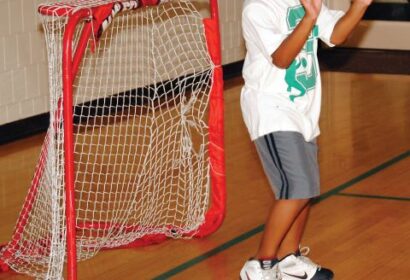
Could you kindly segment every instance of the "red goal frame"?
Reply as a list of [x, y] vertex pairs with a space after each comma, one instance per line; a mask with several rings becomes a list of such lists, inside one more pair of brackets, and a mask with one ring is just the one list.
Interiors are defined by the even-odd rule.
[[[67, 280], [77, 280], [76, 229], [80, 226], [76, 224], [75, 193], [75, 183], [73, 124], [73, 83], [83, 56], [86, 50], [90, 36], [99, 34], [92, 34], [93, 31], [100, 29], [102, 23], [111, 13], [114, 3], [110, 3], [90, 9], [79, 9], [72, 13], [65, 9], [58, 8], [58, 13], [69, 17], [64, 34], [63, 45], [63, 100], [59, 100], [57, 112], [54, 112], [55, 116], [60, 116], [63, 112], [64, 124], [65, 183], [66, 206], [67, 244]], [[218, 0], [210, 0], [210, 18], [203, 19], [209, 54], [215, 66], [212, 86], [210, 95], [209, 114], [209, 151], [211, 187], [210, 205], [205, 217], [205, 222], [193, 236], [197, 237], [204, 237], [216, 231], [222, 223], [225, 215], [226, 200], [225, 175], [224, 137], [224, 115], [223, 76], [221, 54], [221, 44], [219, 26]], [[0, 268], [4, 271], [8, 270], [7, 259], [13, 258], [13, 249], [17, 248], [22, 235], [22, 231], [26, 224], [36, 196], [40, 179], [43, 173], [47, 151], [47, 145], [43, 144], [39, 160], [32, 183], [11, 240], [6, 251], [0, 255]], [[156, 243], [166, 240], [166, 235], [148, 235], [125, 247], [133, 247]], [[74, 52], [73, 50], [73, 37], [78, 24], [85, 19], [89, 19], [91, 15], [93, 19], [86, 23], [86, 27], [82, 31], [81, 37]], [[157, 5], [161, 4], [162, 0], [141, 0], [140, 4], [144, 6]], [[39, 6], [39, 13], [49, 16], [52, 6]], [[97, 227], [102, 225], [80, 225], [89, 227]], [[49, 138], [47, 134], [45, 142]]]

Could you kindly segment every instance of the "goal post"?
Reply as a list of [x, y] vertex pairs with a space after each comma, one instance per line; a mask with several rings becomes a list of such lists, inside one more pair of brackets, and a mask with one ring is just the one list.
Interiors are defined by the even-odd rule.
[[211, 18], [204, 18], [189, 0], [65, 0], [41, 5], [39, 9], [46, 37], [49, 66], [50, 102], [50, 125], [44, 141], [34, 176], [11, 240], [0, 252], [0, 269], [11, 269], [41, 279], [62, 279], [64, 265], [67, 261], [67, 279], [77, 279], [76, 264], [93, 256], [101, 249], [140, 246], [163, 241], [169, 238], [205, 237], [218, 229], [224, 220], [226, 200], [224, 150], [223, 80], [217, 0], [209, 0]]

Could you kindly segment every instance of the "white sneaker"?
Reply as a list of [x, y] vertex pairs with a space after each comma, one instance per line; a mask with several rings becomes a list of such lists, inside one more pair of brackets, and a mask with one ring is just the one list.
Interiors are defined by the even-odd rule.
[[250, 259], [252, 260], [247, 261], [243, 267], [240, 273], [240, 279], [243, 280], [281, 280], [278, 270], [278, 266], [277, 261], [273, 260], [259, 261], [261, 260]]
[[333, 272], [327, 269], [321, 267], [313, 262], [305, 256], [299, 255], [291, 254], [279, 261], [279, 268], [280, 274], [283, 280], [296, 280], [300, 279], [305, 280], [333, 280]]

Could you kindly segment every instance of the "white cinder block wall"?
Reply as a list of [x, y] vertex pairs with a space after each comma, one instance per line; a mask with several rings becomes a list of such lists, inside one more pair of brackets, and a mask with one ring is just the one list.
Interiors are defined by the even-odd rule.
[[[47, 2], [51, 0], [0, 0], [0, 125], [5, 124], [49, 111], [47, 60], [44, 39], [36, 12], [38, 3]], [[223, 63], [226, 64], [243, 59], [245, 51], [241, 36], [240, 18], [243, 0], [220, 0], [221, 26], [223, 46]], [[207, 2], [207, 0], [200, 0], [200, 2]]]
[[36, 8], [39, 0], [0, 0], [0, 125], [42, 113], [48, 111], [47, 82], [47, 69], [45, 45], [43, 36], [40, 31], [38, 19], [36, 13]]
[[244, 0], [219, 0], [221, 28], [222, 46], [223, 64], [226, 64], [238, 61], [244, 59], [245, 55], [245, 45], [242, 39], [241, 16], [242, 7]]
[[[344, 45], [345, 47], [362, 48], [379, 49], [402, 50], [410, 51], [410, 22], [401, 21], [388, 21], [372, 20], [370, 21], [362, 20], [356, 29]], [[328, 0], [327, 3], [331, 9], [348, 10], [351, 0]], [[407, 0], [383, 0], [383, 2], [400, 3], [407, 3]]]

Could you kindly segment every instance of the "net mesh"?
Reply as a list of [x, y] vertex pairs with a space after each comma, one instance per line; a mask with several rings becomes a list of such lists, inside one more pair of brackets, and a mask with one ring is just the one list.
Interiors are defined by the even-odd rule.
[[[130, 10], [140, 6], [139, 1], [119, 1], [123, 10], [100, 25], [106, 29], [98, 39], [97, 30], [93, 30], [73, 84], [74, 90], [74, 120], [76, 225], [77, 259], [82, 260], [92, 257], [102, 248], [123, 246], [149, 234], [163, 234], [170, 237], [191, 237], [204, 221], [209, 202], [209, 181], [208, 128], [209, 100], [214, 67], [208, 53], [202, 18], [191, 2], [174, 0], [159, 5]], [[12, 242], [3, 249], [7, 264], [15, 270], [43, 279], [61, 279], [66, 251], [66, 233], [64, 179], [64, 147], [62, 105], [62, 56], [63, 36], [70, 14], [81, 8], [89, 9], [94, 14], [96, 6], [114, 3], [110, 0], [74, 0], [43, 7], [42, 19], [48, 47], [51, 120], [32, 185]], [[84, 19], [75, 31], [74, 50], [90, 21]], [[114, 6], [110, 16], [119, 10]]]

